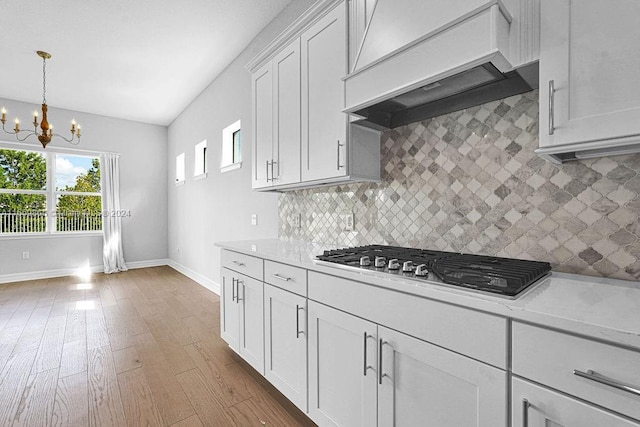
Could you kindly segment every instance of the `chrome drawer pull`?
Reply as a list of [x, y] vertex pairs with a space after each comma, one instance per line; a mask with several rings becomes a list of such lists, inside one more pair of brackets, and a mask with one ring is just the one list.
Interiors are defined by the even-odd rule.
[[337, 142], [337, 170], [339, 170], [344, 166], [340, 164], [340, 148], [345, 145], [343, 144], [341, 144], [340, 141], [339, 139]]
[[522, 427], [528, 427], [528, 410], [531, 405], [527, 399], [523, 399], [522, 402]]
[[640, 396], [640, 388], [626, 384], [620, 382], [610, 378], [602, 375], [592, 370], [588, 370], [586, 373], [578, 370], [573, 370], [573, 374], [602, 384]]
[[266, 161], [266, 182], [269, 182], [270, 181], [269, 176], [269, 165], [270, 163], [267, 159]]
[[233, 260], [232, 263], [238, 266], [243, 267], [247, 264], [237, 261]]
[[292, 280], [292, 278], [279, 275], [278, 273], [272, 273], [271, 276], [280, 280], [284, 281], [288, 281]]

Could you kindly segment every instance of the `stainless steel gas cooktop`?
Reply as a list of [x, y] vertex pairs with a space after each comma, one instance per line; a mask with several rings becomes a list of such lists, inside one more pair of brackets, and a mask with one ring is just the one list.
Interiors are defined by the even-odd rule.
[[438, 281], [447, 284], [513, 298], [548, 274], [551, 269], [550, 263], [478, 255], [379, 245], [365, 246], [325, 251], [322, 255], [316, 256], [317, 260], [335, 265], [387, 273], [423, 280]]

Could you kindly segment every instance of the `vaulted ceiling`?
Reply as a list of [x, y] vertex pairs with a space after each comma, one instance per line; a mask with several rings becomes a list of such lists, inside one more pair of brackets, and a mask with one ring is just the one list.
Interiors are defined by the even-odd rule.
[[42, 59], [34, 53], [39, 49], [52, 53], [52, 58], [47, 63], [47, 102], [51, 106], [162, 125], [168, 125], [250, 42], [291, 0], [110, 0], [106, 1], [90, 0], [1, 0], [0, 5], [0, 99], [12, 99], [40, 105], [42, 98]]

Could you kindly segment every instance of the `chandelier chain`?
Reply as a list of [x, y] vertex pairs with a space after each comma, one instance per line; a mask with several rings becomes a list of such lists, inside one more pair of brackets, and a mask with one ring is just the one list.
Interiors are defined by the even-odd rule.
[[46, 104], [46, 58], [43, 58], [43, 102], [41, 103]]

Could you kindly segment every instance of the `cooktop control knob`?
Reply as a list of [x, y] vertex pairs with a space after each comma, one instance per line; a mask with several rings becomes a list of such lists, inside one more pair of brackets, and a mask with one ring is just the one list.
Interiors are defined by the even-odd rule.
[[390, 261], [389, 259], [388, 268], [390, 270], [398, 270], [400, 267], [398, 260], [399, 259], [391, 259]]
[[381, 256], [376, 256], [375, 259], [375, 267], [378, 268], [384, 268], [386, 265], [386, 258]]
[[427, 276], [428, 274], [428, 272], [426, 264], [421, 264], [417, 266], [415, 270], [415, 276]]
[[413, 270], [413, 262], [411, 261], [407, 261], [403, 263], [402, 271], [405, 272], [412, 272]]
[[371, 264], [369, 256], [361, 256], [360, 259], [359, 264], [364, 267], [368, 266]]

